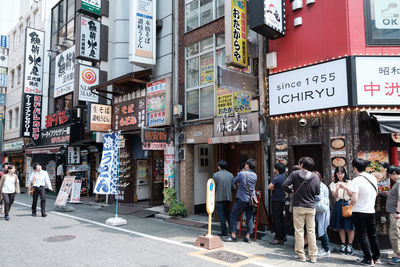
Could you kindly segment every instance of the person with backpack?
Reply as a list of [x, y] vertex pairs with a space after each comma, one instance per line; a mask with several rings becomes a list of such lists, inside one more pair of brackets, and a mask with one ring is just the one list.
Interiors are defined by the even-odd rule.
[[330, 257], [330, 251], [329, 240], [328, 236], [327, 229], [329, 225], [330, 217], [330, 210], [329, 191], [328, 187], [324, 183], [321, 175], [318, 171], [314, 171], [315, 175], [316, 173], [320, 180], [320, 194], [316, 198], [316, 205], [315, 203], [316, 211], [317, 233], [320, 238], [321, 242], [322, 250], [318, 252], [318, 257]]

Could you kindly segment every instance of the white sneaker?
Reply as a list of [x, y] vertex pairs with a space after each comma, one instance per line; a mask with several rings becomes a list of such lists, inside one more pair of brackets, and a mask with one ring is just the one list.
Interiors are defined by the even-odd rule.
[[318, 257], [330, 257], [330, 251], [321, 250], [318, 254]]

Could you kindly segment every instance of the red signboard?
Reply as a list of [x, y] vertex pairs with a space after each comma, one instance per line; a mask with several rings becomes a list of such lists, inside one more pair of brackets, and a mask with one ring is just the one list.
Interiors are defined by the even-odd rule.
[[66, 111], [68, 110], [64, 110], [53, 114], [47, 115], [46, 118], [45, 127], [48, 128], [59, 126], [60, 126], [69, 122], [70, 119], [69, 112]]

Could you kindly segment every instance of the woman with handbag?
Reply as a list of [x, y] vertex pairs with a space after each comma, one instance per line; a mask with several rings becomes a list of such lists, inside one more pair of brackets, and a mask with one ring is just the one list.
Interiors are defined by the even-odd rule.
[[8, 172], [0, 178], [0, 192], [3, 198], [5, 206], [5, 219], [7, 222], [10, 218], [9, 215], [9, 211], [14, 201], [14, 198], [16, 193], [20, 193], [19, 181], [17, 176], [15, 173], [15, 169], [14, 165], [9, 165], [8, 168]]
[[[329, 186], [333, 196], [336, 201], [334, 207], [331, 219], [330, 226], [335, 230], [339, 231], [341, 241], [341, 245], [340, 254], [354, 255], [353, 248], [352, 244], [354, 239], [354, 226], [352, 221], [352, 217], [345, 217], [350, 214], [344, 214], [343, 215], [343, 210], [348, 213], [350, 208], [350, 195], [346, 192], [345, 188], [351, 188], [351, 182], [348, 178], [346, 170], [344, 167], [336, 167], [334, 174], [334, 181]], [[347, 233], [348, 242], [346, 246], [346, 231]]]

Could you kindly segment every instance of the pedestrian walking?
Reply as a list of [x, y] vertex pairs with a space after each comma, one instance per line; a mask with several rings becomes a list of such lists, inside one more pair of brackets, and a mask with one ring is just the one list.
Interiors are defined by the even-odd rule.
[[15, 173], [15, 169], [14, 165], [10, 165], [9, 164], [7, 173], [2, 176], [0, 180], [0, 193], [2, 196], [4, 201], [5, 209], [5, 219], [6, 221], [10, 220], [9, 213], [9, 212], [14, 201], [15, 195], [16, 193], [20, 193], [19, 181], [17, 176]]
[[257, 174], [254, 172], [256, 167], [256, 161], [253, 159], [248, 159], [244, 167], [244, 170], [237, 174], [234, 180], [234, 184], [238, 183], [238, 188], [236, 196], [236, 200], [232, 209], [230, 227], [231, 235], [227, 239], [223, 240], [227, 242], [232, 242], [237, 240], [236, 233], [237, 235], [237, 225], [236, 223], [241, 213], [244, 211], [246, 216], [246, 235], [243, 240], [245, 242], [250, 243], [250, 236], [253, 231], [253, 208], [250, 204], [250, 196], [256, 196], [255, 191], [255, 187], [257, 180]]
[[221, 228], [221, 233], [217, 234], [220, 236], [228, 236], [228, 232], [226, 224], [228, 221], [228, 225], [230, 225], [230, 207], [232, 199], [232, 193], [234, 189], [234, 184], [233, 182], [234, 178], [233, 174], [227, 171], [228, 163], [224, 160], [218, 160], [218, 172], [214, 173], [213, 178], [215, 182], [216, 189], [215, 194], [215, 205], [217, 213], [219, 217]]
[[322, 175], [318, 171], [314, 171], [317, 175], [320, 180], [320, 194], [316, 198], [316, 212], [317, 232], [319, 237], [320, 237], [322, 249], [318, 252], [318, 257], [329, 257], [330, 255], [329, 237], [328, 236], [327, 229], [329, 225], [330, 217], [330, 209], [329, 190], [327, 186], [323, 183]]
[[[329, 187], [336, 202], [335, 203], [331, 220], [330, 225], [334, 230], [338, 231], [340, 236], [341, 244], [340, 254], [353, 255], [354, 251], [352, 244], [354, 240], [354, 227], [352, 217], [342, 217], [342, 206], [346, 206], [350, 205], [351, 198], [349, 193], [341, 187], [343, 186], [346, 188], [351, 188], [351, 180], [349, 180], [345, 167], [336, 167], [334, 173], [334, 180]], [[348, 243], [346, 245], [346, 232], [347, 236]]]
[[[8, 166], [11, 164], [8, 162], [4, 162], [2, 165], [2, 170], [0, 172], [0, 178], [5, 174], [8, 172]], [[5, 212], [5, 206], [2, 195], [0, 194], [1, 213], [2, 214], [6, 213]]]
[[306, 260], [304, 249], [304, 225], [306, 225], [308, 240], [308, 251], [311, 263], [315, 263], [317, 260], [318, 249], [316, 245], [315, 226], [315, 197], [320, 194], [320, 182], [318, 176], [310, 171], [314, 167], [315, 163], [313, 159], [309, 157], [303, 157], [299, 159], [298, 165], [300, 166], [300, 170], [292, 172], [288, 177], [283, 184], [284, 189], [289, 192], [291, 191], [290, 185], [293, 185], [294, 196], [293, 197], [293, 221], [295, 232], [295, 250], [298, 260], [305, 262]]
[[268, 190], [272, 190], [271, 205], [271, 216], [273, 229], [275, 230], [275, 235], [274, 239], [269, 242], [270, 244], [275, 245], [283, 244], [286, 239], [286, 235], [284, 217], [283, 213], [285, 205], [285, 194], [282, 186], [284, 181], [286, 177], [284, 175], [286, 167], [281, 163], [276, 163], [274, 166], [274, 173], [275, 177], [273, 178], [271, 182], [268, 186]]
[[386, 212], [388, 212], [389, 216], [390, 225], [389, 230], [389, 237], [390, 241], [394, 254], [394, 256], [388, 263], [393, 265], [400, 264], [400, 167], [391, 166], [387, 169], [387, 173], [390, 179], [394, 184], [388, 195], [386, 202]]
[[380, 251], [376, 232], [375, 211], [375, 202], [377, 194], [377, 181], [374, 176], [365, 171], [370, 162], [360, 158], [352, 160], [353, 171], [356, 176], [352, 182], [351, 189], [342, 185], [339, 186], [347, 191], [346, 192], [350, 194], [351, 198], [351, 203], [353, 206], [352, 211], [352, 215], [355, 231], [356, 238], [359, 240], [360, 246], [363, 252], [363, 258], [357, 258], [355, 263], [366, 265], [373, 265], [380, 262]]
[[47, 171], [43, 170], [42, 171], [42, 166], [38, 163], [34, 163], [33, 166], [33, 173], [30, 175], [28, 184], [29, 183], [34, 189], [33, 195], [32, 210], [32, 216], [35, 217], [37, 216], [36, 212], [38, 196], [40, 195], [41, 205], [41, 211], [42, 217], [46, 217], [47, 215], [45, 211], [46, 204], [45, 189], [47, 186], [51, 192], [52, 191], [53, 191]]
[[58, 193], [61, 187], [64, 177], [64, 172], [63, 165], [64, 164], [60, 163], [59, 164], [56, 171], [56, 192]]

